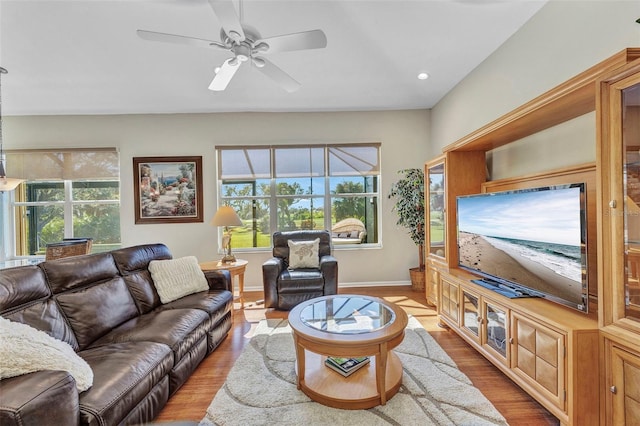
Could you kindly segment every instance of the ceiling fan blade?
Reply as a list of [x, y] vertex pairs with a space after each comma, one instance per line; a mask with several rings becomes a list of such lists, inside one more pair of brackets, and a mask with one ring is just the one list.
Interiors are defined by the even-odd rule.
[[301, 86], [301, 84], [295, 80], [288, 74], [267, 59], [261, 57], [257, 59], [260, 59], [261, 66], [255, 68], [257, 69], [273, 80], [285, 90], [290, 93], [298, 90]]
[[209, 3], [220, 22], [227, 36], [238, 43], [245, 40], [245, 35], [233, 3], [232, 0], [209, 0]]
[[310, 49], [325, 48], [327, 45], [327, 40], [326, 36], [322, 30], [313, 30], [302, 32], [284, 35], [276, 36], [259, 40], [255, 43], [257, 45], [262, 42], [269, 44], [269, 49], [264, 52], [267, 53], [271, 53], [285, 51], [303, 50]]
[[209, 86], [209, 90], [216, 91], [224, 91], [231, 80], [237, 71], [240, 66], [241, 62], [237, 62], [236, 65], [231, 65], [230, 62], [236, 58], [230, 58], [225, 61], [216, 75]]
[[140, 38], [151, 41], [163, 42], [201, 47], [216, 47], [228, 50], [228, 47], [221, 43], [220, 42], [203, 39], [184, 36], [180, 35], [176, 35], [144, 30], [137, 30], [137, 34]]

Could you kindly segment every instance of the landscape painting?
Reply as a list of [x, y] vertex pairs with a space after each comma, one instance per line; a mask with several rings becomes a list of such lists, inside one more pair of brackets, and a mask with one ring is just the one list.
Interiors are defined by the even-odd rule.
[[135, 206], [136, 211], [135, 224], [203, 222], [202, 193], [202, 156], [192, 157], [133, 157]]

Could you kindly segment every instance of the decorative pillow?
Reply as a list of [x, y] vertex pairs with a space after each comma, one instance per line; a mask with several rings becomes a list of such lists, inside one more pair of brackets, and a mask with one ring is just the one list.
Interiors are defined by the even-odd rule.
[[203, 271], [200, 269], [196, 256], [189, 256], [181, 258], [166, 260], [152, 260], [149, 264], [149, 270], [160, 299], [163, 304], [173, 301], [190, 294], [208, 290], [209, 287]]
[[94, 375], [88, 363], [77, 354], [70, 345], [28, 325], [13, 321], [0, 317], [0, 369], [0, 380], [42, 370], [57, 370], [66, 371], [74, 377], [78, 391], [82, 392], [92, 387]]
[[319, 237], [312, 241], [294, 241], [290, 240], [288, 241], [289, 249], [289, 268], [293, 269], [304, 268], [319, 268]]

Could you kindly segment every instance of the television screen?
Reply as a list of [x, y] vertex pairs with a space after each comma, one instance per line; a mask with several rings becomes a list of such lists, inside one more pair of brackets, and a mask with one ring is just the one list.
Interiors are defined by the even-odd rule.
[[584, 184], [571, 184], [457, 197], [457, 219], [459, 266], [490, 279], [481, 281], [486, 287], [513, 291], [513, 297], [526, 296], [543, 297], [585, 312], [588, 308], [585, 190]]

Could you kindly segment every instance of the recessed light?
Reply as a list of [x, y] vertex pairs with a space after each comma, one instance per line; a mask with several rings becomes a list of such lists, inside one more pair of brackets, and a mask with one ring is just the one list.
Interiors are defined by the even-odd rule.
[[428, 79], [429, 75], [427, 73], [423, 72], [418, 74], [417, 78], [421, 80], [425, 80]]

